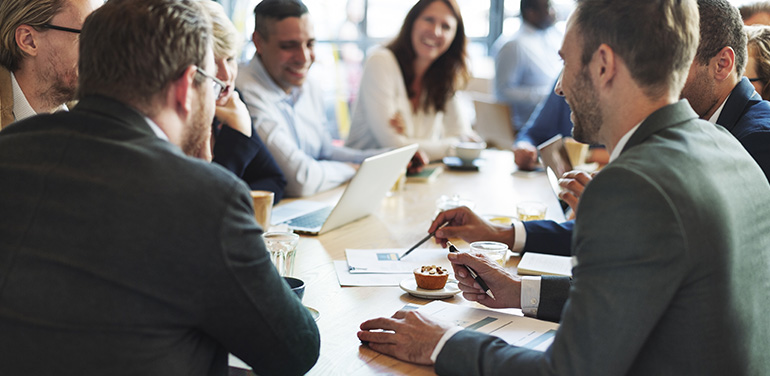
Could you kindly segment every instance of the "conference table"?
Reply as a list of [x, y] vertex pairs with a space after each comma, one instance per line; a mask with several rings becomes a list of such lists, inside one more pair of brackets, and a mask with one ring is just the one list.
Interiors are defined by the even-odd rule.
[[[455, 171], [444, 167], [444, 172], [430, 183], [406, 183], [403, 188], [382, 199], [372, 215], [318, 236], [301, 236], [294, 263], [293, 275], [305, 281], [306, 287], [303, 303], [321, 313], [317, 322], [321, 338], [320, 358], [315, 366], [309, 371], [308, 375], [434, 375], [433, 367], [411, 364], [376, 352], [361, 344], [356, 335], [360, 324], [367, 319], [383, 316], [388, 317], [408, 304], [420, 306], [431, 301], [410, 296], [398, 286], [376, 287], [341, 287], [333, 264], [334, 260], [345, 260], [345, 248], [366, 249], [397, 248], [406, 250], [427, 235], [427, 230], [438, 211], [437, 202], [443, 194], [450, 197], [456, 195], [473, 203], [475, 212], [482, 215], [515, 217], [517, 203], [524, 201], [538, 201], [547, 205], [546, 218], [559, 221], [564, 220], [564, 214], [544, 172], [517, 171], [513, 162], [513, 155], [510, 151], [486, 150], [481, 155], [479, 171]], [[304, 199], [325, 202], [340, 196], [345, 187], [342, 186]], [[459, 294], [443, 300], [453, 304], [483, 307], [477, 303], [468, 301]], [[512, 254], [505, 267], [514, 272], [519, 258]], [[249, 375], [253, 373], [231, 366], [230, 375]], [[440, 248], [434, 241], [428, 241], [421, 248]], [[468, 247], [467, 243], [452, 240], [459, 248]], [[520, 310], [510, 309], [510, 313], [521, 314]]]

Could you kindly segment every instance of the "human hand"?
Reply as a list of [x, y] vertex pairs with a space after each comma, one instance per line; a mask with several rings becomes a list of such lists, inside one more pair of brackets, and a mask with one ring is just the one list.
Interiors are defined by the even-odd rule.
[[403, 135], [405, 131], [405, 122], [400, 112], [396, 112], [396, 113], [389, 121], [390, 126], [395, 130], [397, 134]]
[[246, 106], [236, 94], [228, 96], [229, 98], [225, 104], [221, 106], [217, 105], [215, 109], [216, 117], [226, 125], [242, 133], [247, 137], [251, 137], [252, 129], [251, 117]]
[[592, 180], [595, 173], [590, 175], [588, 173], [581, 171], [574, 170], [565, 173], [559, 181], [559, 184], [562, 190], [559, 194], [559, 198], [566, 202], [572, 209], [575, 214], [577, 213], [577, 208], [580, 196], [581, 196], [587, 184]]
[[530, 171], [534, 169], [537, 163], [538, 159], [538, 154], [537, 150], [535, 146], [528, 142], [518, 142], [513, 146], [514, 160], [519, 169], [524, 170]]
[[366, 321], [359, 326], [361, 330], [356, 334], [362, 342], [368, 342], [368, 346], [375, 351], [403, 360], [418, 364], [429, 365], [433, 364], [430, 357], [438, 342], [447, 330], [453, 327], [449, 324], [435, 321], [413, 310], [396, 312], [391, 318], [377, 318]]
[[407, 167], [407, 173], [419, 173], [423, 169], [425, 165], [429, 163], [429, 159], [427, 155], [422, 151], [418, 150], [414, 155], [410, 161]]
[[[461, 253], [449, 253], [447, 257], [452, 264], [459, 288], [463, 291], [463, 297], [468, 300], [477, 302], [491, 308], [521, 308], [521, 282], [520, 278], [509, 273], [493, 260], [481, 254]], [[495, 300], [488, 296], [481, 287], [471, 276], [465, 266], [472, 268], [485, 282], [495, 297]]]
[[[510, 248], [514, 241], [514, 231], [512, 226], [498, 225], [483, 219], [465, 206], [440, 212], [433, 221], [427, 233], [435, 232], [435, 241], [445, 247], [449, 238], [459, 238], [469, 243], [474, 241], [483, 240], [488, 240], [501, 242], [507, 244]], [[445, 222], [449, 223], [444, 227], [439, 229]]]

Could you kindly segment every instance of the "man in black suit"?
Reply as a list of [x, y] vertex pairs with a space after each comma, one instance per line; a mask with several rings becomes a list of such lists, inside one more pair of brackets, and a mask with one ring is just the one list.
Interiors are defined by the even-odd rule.
[[[401, 311], [392, 318], [378, 318], [363, 323], [357, 336], [375, 350], [417, 363], [434, 364], [438, 374], [457, 375], [562, 375], [681, 375], [768, 374], [770, 369], [767, 313], [770, 309], [764, 277], [770, 272], [770, 186], [759, 168], [739, 142], [723, 128], [699, 119], [686, 100], [678, 100], [698, 43], [698, 12], [695, 0], [582, 0], [568, 22], [565, 39], [560, 51], [566, 67], [556, 90], [571, 105], [575, 139], [585, 143], [607, 145], [611, 161], [586, 188], [578, 211], [572, 243], [574, 280], [561, 315], [561, 324], [550, 347], [544, 352], [509, 345], [496, 337], [435, 322], [417, 312]], [[464, 297], [494, 308], [519, 307], [521, 284], [517, 278], [486, 258], [466, 253], [448, 255]], [[463, 266], [474, 268], [494, 293], [496, 300], [487, 297]]]
[[261, 230], [254, 219], [249, 190], [243, 182], [219, 166], [188, 157], [182, 152], [197, 150], [210, 133], [215, 99], [221, 88], [213, 78], [215, 69], [211, 45], [211, 25], [200, 6], [191, 0], [111, 0], [86, 19], [80, 41], [79, 103], [71, 112], [37, 116], [9, 126], [0, 133], [0, 334], [0, 375], [227, 375], [228, 351], [245, 361], [259, 374], [302, 374], [312, 367], [318, 357], [320, 337], [312, 317], [274, 269], [261, 237]]

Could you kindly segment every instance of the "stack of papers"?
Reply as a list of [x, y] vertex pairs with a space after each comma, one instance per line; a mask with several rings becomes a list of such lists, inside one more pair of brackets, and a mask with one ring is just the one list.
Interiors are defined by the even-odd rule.
[[418, 248], [401, 260], [397, 260], [399, 256], [405, 253], [406, 249], [346, 249], [346, 260], [334, 262], [338, 277], [341, 286], [398, 286], [403, 279], [413, 275], [413, 270], [424, 265], [431, 265], [442, 266], [451, 271], [451, 264], [447, 258], [448, 250], [439, 248]]

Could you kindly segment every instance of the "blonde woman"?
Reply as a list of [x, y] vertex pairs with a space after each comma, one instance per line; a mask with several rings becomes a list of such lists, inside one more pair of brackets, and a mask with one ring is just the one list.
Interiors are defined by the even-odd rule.
[[276, 204], [283, 196], [286, 181], [279, 167], [253, 128], [248, 110], [234, 89], [235, 79], [238, 73], [237, 56], [240, 40], [238, 32], [225, 13], [221, 5], [213, 1], [201, 1], [212, 20], [214, 39], [213, 49], [217, 68], [217, 78], [224, 83], [224, 90], [217, 100], [215, 121], [212, 127], [213, 141], [213, 162], [218, 163], [240, 177], [254, 190], [274, 191]]

